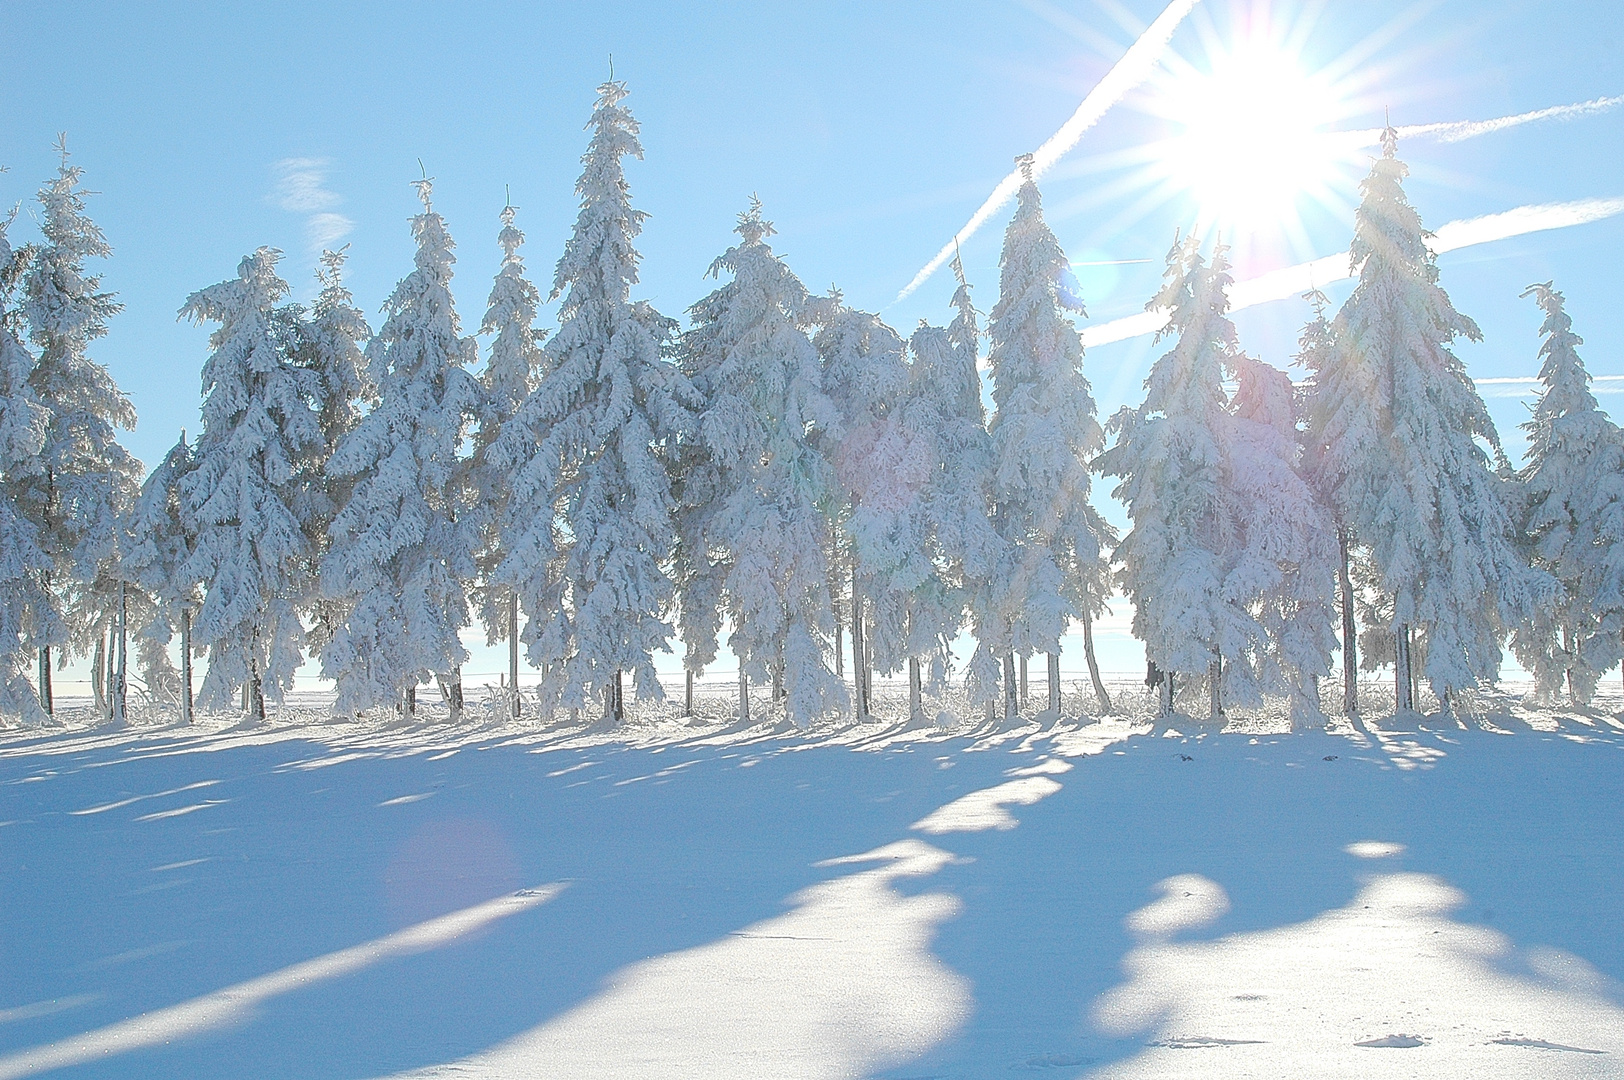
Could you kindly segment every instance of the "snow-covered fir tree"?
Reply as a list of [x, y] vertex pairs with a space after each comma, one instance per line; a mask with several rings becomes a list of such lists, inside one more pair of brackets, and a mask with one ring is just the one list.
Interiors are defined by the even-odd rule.
[[[159, 704], [177, 704], [183, 721], [191, 720], [191, 617], [201, 604], [201, 591], [189, 565], [194, 549], [195, 533], [181, 496], [181, 482], [194, 469], [194, 456], [183, 431], [178, 442], [145, 480], [129, 523], [123, 571], [148, 600], [143, 617], [133, 621], [138, 664], [149, 695]], [[169, 647], [178, 632], [181, 643], [181, 671], [176, 670], [169, 656]]]
[[517, 710], [518, 595], [514, 588], [498, 586], [493, 579], [506, 554], [500, 538], [511, 502], [509, 470], [493, 464], [491, 451], [502, 431], [533, 392], [542, 368], [545, 331], [534, 327], [541, 301], [538, 288], [527, 278], [521, 250], [525, 234], [514, 225], [516, 210], [510, 203], [501, 211], [498, 243], [504, 256], [493, 284], [479, 333], [493, 335], [481, 378], [482, 402], [470, 468], [476, 497], [480, 542], [476, 557], [481, 584], [476, 594], [478, 613], [490, 645], [505, 637], [510, 645], [510, 690]]
[[[977, 366], [976, 315], [957, 258], [953, 266], [960, 280], [954, 296], [955, 320], [945, 329], [922, 323], [910, 338], [910, 390], [898, 414], [902, 427], [923, 446], [927, 472], [913, 506], [912, 535], [925, 560], [919, 581], [906, 597], [906, 638], [915, 714], [924, 673], [921, 660], [930, 664], [930, 684], [937, 687], [948, 674], [949, 650], [976, 598], [986, 596], [993, 573], [1001, 561], [1002, 541], [990, 524], [991, 452]], [[998, 661], [989, 648], [979, 647], [970, 669], [972, 705], [988, 707], [997, 699]], [[975, 625], [978, 630], [986, 613], [976, 609]]]
[[546, 701], [577, 709], [598, 698], [616, 720], [624, 717], [623, 672], [633, 674], [638, 699], [662, 698], [652, 654], [668, 650], [672, 628], [666, 617], [674, 589], [664, 566], [674, 542], [671, 483], [660, 450], [691, 422], [692, 393], [679, 369], [662, 355], [677, 326], [644, 302], [630, 301], [640, 259], [633, 245], [646, 215], [630, 205], [622, 158], [641, 155], [637, 123], [624, 104], [625, 83], [602, 83], [589, 125], [593, 132], [576, 187], [582, 208], [556, 269], [552, 296], [561, 298], [558, 332], [547, 342], [541, 380], [501, 434], [490, 458], [500, 467], [509, 463], [511, 501], [502, 536], [507, 555], [496, 574], [497, 584], [516, 589], [530, 619], [525, 632], [531, 662], [543, 669]]
[[1624, 435], [1599, 407], [1590, 389], [1591, 379], [1577, 351], [1583, 340], [1573, 332], [1562, 294], [1549, 281], [1527, 289], [1543, 311], [1540, 379], [1545, 387], [1529, 421], [1522, 425], [1529, 439], [1521, 478], [1525, 498], [1518, 533], [1534, 565], [1550, 573], [1563, 587], [1558, 600], [1538, 605], [1516, 625], [1511, 644], [1520, 663], [1535, 676], [1535, 699], [1547, 703], [1565, 690], [1576, 705], [1589, 704], [1602, 674], [1624, 656], [1624, 601], [1621, 595], [1619, 536], [1608, 529], [1608, 521], [1624, 512]]
[[[736, 228], [742, 240], [712, 263], [711, 274], [732, 273], [732, 280], [690, 308], [695, 326], [683, 337], [685, 362], [705, 403], [698, 434], [713, 469], [714, 501], [697, 524], [707, 563], [702, 587], [715, 596], [732, 629], [728, 644], [741, 662], [741, 714], [748, 716], [747, 682], [781, 671], [787, 717], [801, 727], [846, 705], [844, 687], [830, 669], [833, 616], [826, 559], [828, 520], [824, 512], [836, 490], [832, 470], [817, 445], [838, 438], [841, 420], [823, 388], [819, 358], [807, 332], [817, 308], [806, 289], [765, 241], [774, 231], [755, 200]], [[714, 655], [714, 642], [699, 641], [697, 653]]]
[[[1503, 631], [1556, 592], [1549, 574], [1529, 568], [1512, 543], [1510, 513], [1484, 446], [1498, 451], [1499, 439], [1482, 401], [1450, 345], [1457, 338], [1480, 339], [1477, 325], [1456, 311], [1438, 281], [1438, 268], [1419, 217], [1402, 190], [1407, 168], [1396, 156], [1396, 131], [1389, 126], [1383, 134], [1383, 153], [1362, 185], [1351, 255], [1359, 281], [1334, 321], [1335, 366], [1348, 369], [1335, 391], [1368, 393], [1377, 408], [1376, 423], [1372, 454], [1354, 453], [1359, 475], [1345, 474], [1333, 491], [1333, 504], [1369, 552], [1382, 592], [1390, 599], [1399, 710], [1413, 709], [1415, 680], [1423, 673], [1447, 709], [1449, 695], [1497, 676]], [[1423, 634], [1424, 667], [1412, 661], [1416, 630]]]
[[306, 387], [313, 392], [319, 439], [306, 445], [297, 462], [288, 502], [306, 537], [306, 589], [298, 599], [299, 609], [308, 616], [306, 650], [317, 655], [330, 640], [343, 613], [342, 605], [324, 597], [319, 587], [319, 563], [330, 545], [332, 521], [338, 509], [348, 501], [354, 478], [328, 476], [327, 465], [339, 445], [359, 423], [363, 406], [375, 402], [375, 390], [367, 380], [363, 345], [371, 336], [371, 329], [342, 278], [347, 249], [322, 251], [317, 275], [321, 288], [308, 313], [289, 310], [286, 324], [298, 335], [293, 363], [306, 374]]
[[411, 219], [416, 244], [415, 269], [400, 282], [385, 304], [386, 321], [366, 347], [367, 377], [377, 389], [378, 403], [340, 444], [328, 464], [328, 475], [351, 485], [350, 495], [333, 520], [331, 545], [320, 565], [323, 595], [343, 605], [344, 617], [321, 654], [322, 673], [337, 683], [336, 711], [349, 714], [369, 707], [397, 705], [411, 712], [418, 684], [438, 676], [453, 713], [461, 707], [460, 669], [467, 655], [457, 635], [470, 622], [467, 593], [477, 574], [472, 560], [477, 540], [457, 453], [481, 398], [478, 384], [468, 367], [478, 358], [474, 339], [462, 337], [450, 289], [454, 245], [441, 216], [432, 209], [430, 180], [415, 181], [424, 211]]
[[1133, 526], [1117, 548], [1123, 586], [1135, 605], [1133, 633], [1144, 642], [1148, 660], [1161, 674], [1162, 712], [1172, 713], [1174, 679], [1181, 675], [1208, 678], [1211, 718], [1222, 715], [1223, 662], [1235, 672], [1245, 657], [1263, 651], [1264, 631], [1242, 598], [1227, 592], [1227, 574], [1241, 546], [1239, 514], [1228, 473], [1235, 427], [1224, 385], [1225, 375], [1241, 357], [1227, 312], [1228, 265], [1222, 246], [1216, 244], [1209, 264], [1194, 234], [1170, 249], [1162, 288], [1146, 309], [1167, 311], [1169, 320], [1157, 337], [1177, 337], [1173, 348], [1154, 363], [1145, 382], [1146, 400], [1136, 408], [1123, 407], [1108, 424], [1116, 440], [1097, 462], [1101, 472], [1121, 479], [1113, 494], [1125, 504]]
[[1331, 517], [1302, 475], [1296, 392], [1286, 373], [1239, 353], [1233, 361], [1237, 387], [1232, 404], [1233, 424], [1225, 465], [1226, 487], [1235, 510], [1236, 547], [1225, 574], [1224, 591], [1227, 601], [1246, 605], [1264, 631], [1250, 640], [1244, 650], [1226, 656], [1225, 692], [1239, 704], [1258, 705], [1265, 693], [1289, 696], [1294, 721], [1316, 726], [1323, 722], [1317, 681], [1329, 673], [1331, 652], [1335, 645], [1332, 587], [1337, 546]]
[[280, 702], [301, 662], [304, 633], [298, 607], [308, 589], [308, 540], [290, 504], [298, 460], [322, 447], [319, 417], [310, 405], [321, 389], [315, 372], [293, 364], [297, 335], [292, 312], [276, 307], [289, 288], [276, 272], [281, 251], [263, 246], [241, 260], [236, 277], [191, 294], [180, 313], [197, 323], [218, 323], [209, 340], [212, 351], [203, 368], [202, 428], [190, 468], [179, 482], [184, 513], [195, 535], [183, 577], [204, 586], [204, 598], [193, 625], [197, 645], [208, 650], [208, 668], [198, 697], [202, 707], [226, 708], [246, 685], [249, 719], [263, 720], [265, 697]]
[[[116, 623], [120, 522], [134, 505], [143, 469], [118, 441], [116, 428], [133, 429], [136, 412], [105, 367], [88, 356], [90, 344], [107, 333], [107, 321], [121, 309], [111, 294], [101, 290], [101, 276], [87, 273], [85, 260], [112, 254], [103, 232], [87, 217], [81, 168], [69, 164], [67, 151], [62, 147], [60, 168], [40, 190], [42, 244], [30, 246], [28, 264], [22, 278], [24, 319], [37, 354], [28, 384], [49, 414], [39, 466], [16, 486], [18, 508], [37, 529], [40, 543], [52, 560], [49, 585], [59, 609], [42, 625], [54, 628], [37, 643], [47, 650], [63, 642], [75, 653], [100, 657], [93, 685], [102, 683], [110, 650], [106, 642]], [[47, 682], [42, 694], [48, 712], [52, 701]], [[57, 638], [55, 628], [66, 626], [66, 638]], [[46, 655], [40, 670], [50, 672]]]
[[1092, 506], [1090, 461], [1103, 444], [1089, 385], [1082, 372], [1084, 346], [1067, 312], [1084, 313], [1068, 261], [1042, 215], [1040, 194], [1031, 177], [1030, 156], [1020, 159], [1024, 175], [1014, 216], [1005, 234], [1001, 260], [1000, 299], [990, 314], [987, 332], [995, 411], [988, 429], [992, 440], [995, 525], [1008, 546], [995, 601], [1005, 624], [1006, 683], [1013, 655], [1049, 654], [1049, 710], [1059, 709], [1058, 657], [1060, 640], [1072, 620], [1092, 620], [1102, 614], [1111, 591], [1111, 571], [1105, 552], [1115, 539], [1114, 530]]
[[814, 305], [821, 325], [812, 340], [822, 363], [823, 387], [841, 419], [838, 436], [829, 431], [824, 450], [833, 465], [841, 497], [830, 505], [834, 528], [831, 561], [850, 582], [831, 578], [832, 595], [849, 586], [854, 682], [858, 715], [867, 715], [872, 692], [872, 669], [885, 674], [896, 671], [907, 657], [904, 621], [905, 597], [916, 582], [918, 568], [909, 562], [924, 553], [906, 537], [912, 493], [924, 477], [917, 440], [910, 441], [891, 415], [909, 384], [902, 339], [876, 315], [847, 307], [837, 292]]
[[1302, 472], [1318, 499], [1331, 515], [1338, 545], [1336, 572], [1343, 669], [1343, 715], [1358, 716], [1357, 680], [1359, 647], [1356, 626], [1356, 603], [1351, 570], [1355, 552], [1355, 540], [1341, 512], [1345, 497], [1366, 477], [1378, 427], [1376, 405], [1370, 386], [1368, 366], [1358, 363], [1338, 364], [1330, 320], [1325, 317], [1330, 302], [1323, 292], [1313, 289], [1303, 295], [1316, 314], [1301, 331], [1295, 363], [1309, 372], [1300, 390], [1303, 453]]
[[6, 237], [7, 220], [0, 220], [0, 715], [15, 716], [33, 724], [46, 718], [36, 690], [28, 683], [27, 672], [40, 644], [62, 638], [64, 631], [47, 586], [53, 562], [41, 543], [38, 526], [24, 512], [18, 501], [24, 482], [42, 467], [39, 455], [45, 441], [49, 416], [28, 382], [35, 362], [17, 336], [17, 314], [9, 303], [21, 263]]

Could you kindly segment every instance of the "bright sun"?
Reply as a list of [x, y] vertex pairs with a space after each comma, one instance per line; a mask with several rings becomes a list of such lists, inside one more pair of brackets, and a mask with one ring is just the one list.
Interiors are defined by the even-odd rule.
[[1203, 223], [1229, 232], [1295, 224], [1301, 199], [1328, 199], [1342, 154], [1326, 129], [1344, 110], [1328, 81], [1303, 73], [1295, 57], [1278, 45], [1263, 43], [1212, 54], [1209, 72], [1189, 71], [1169, 83], [1157, 110], [1177, 127], [1176, 135], [1161, 146], [1159, 165], [1169, 183], [1193, 195]]

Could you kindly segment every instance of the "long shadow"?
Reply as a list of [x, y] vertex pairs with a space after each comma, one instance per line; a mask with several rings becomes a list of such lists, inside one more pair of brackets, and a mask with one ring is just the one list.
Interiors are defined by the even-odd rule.
[[[785, 910], [785, 898], [812, 883], [851, 871], [811, 864], [896, 841], [911, 822], [966, 791], [1000, 781], [1007, 754], [960, 754], [955, 743], [868, 754], [836, 748], [772, 754], [772, 746], [526, 752], [522, 747], [462, 750], [448, 757], [352, 760], [312, 770], [286, 764], [331, 756], [320, 745], [291, 743], [142, 758], [130, 750], [0, 762], [0, 822], [0, 877], [0, 1054], [52, 1042], [343, 948], [519, 887], [568, 880], [561, 897], [501, 922], [476, 940], [401, 959], [272, 1000], [246, 1025], [160, 1049], [135, 1051], [53, 1074], [89, 1078], [140, 1077], [357, 1078], [448, 1061], [492, 1045], [593, 996], [606, 976], [637, 960], [703, 944]], [[90, 814], [79, 811], [207, 781], [217, 783]], [[6, 1009], [41, 1007], [6, 1020]], [[138, 820], [191, 806], [185, 814]]]

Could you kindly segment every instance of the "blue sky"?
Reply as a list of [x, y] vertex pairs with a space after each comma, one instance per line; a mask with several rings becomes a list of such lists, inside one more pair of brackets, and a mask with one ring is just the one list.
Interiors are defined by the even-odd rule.
[[[12, 239], [32, 237], [31, 196], [56, 165], [51, 143], [62, 130], [96, 197], [90, 207], [116, 250], [104, 279], [127, 305], [95, 352], [134, 399], [142, 420], [128, 443], [150, 465], [196, 417], [206, 330], [175, 321], [187, 293], [233, 274], [240, 256], [265, 243], [285, 250], [284, 274], [305, 297], [312, 292], [311, 214], [332, 213], [349, 221], [350, 285], [370, 317], [411, 263], [412, 181], [421, 158], [460, 250], [456, 293], [466, 329], [477, 327], [498, 261], [497, 216], [510, 190], [534, 278], [546, 283], [575, 213], [573, 190], [594, 88], [613, 65], [643, 126], [646, 160], [629, 168], [635, 203], [648, 212], [642, 296], [675, 317], [715, 285], [703, 276], [753, 191], [778, 229], [776, 245], [811, 288], [839, 285], [853, 305], [881, 310], [898, 329], [947, 318], [950, 281], [943, 273], [898, 304], [896, 294], [968, 217], [1021, 154], [1046, 140], [1163, 6], [1161, 0], [1034, 0], [1028, 3], [781, 3], [275, 4], [14, 4], [0, 46], [0, 200], [25, 204]], [[1624, 26], [1615, 3], [1458, 0], [1302, 4], [1204, 0], [1171, 40], [1169, 66], [1200, 71], [1225, 44], [1265, 19], [1295, 35], [1303, 68], [1347, 71], [1336, 128], [1378, 127], [1385, 107], [1397, 125], [1481, 119], [1624, 93]], [[1538, 312], [1518, 292], [1552, 277], [1565, 292], [1593, 374], [1624, 373], [1623, 215], [1445, 254], [1442, 283], [1486, 337], [1459, 350], [1476, 378], [1534, 374]], [[1190, 196], [1145, 199], [1146, 187], [1112, 160], [1169, 133], [1157, 99], [1170, 80], [1161, 76], [1114, 108], [1042, 182], [1050, 224], [1075, 261], [1153, 260], [1077, 269], [1093, 322], [1138, 312], [1154, 291], [1174, 228], [1188, 228], [1197, 212]], [[1414, 170], [1408, 193], [1430, 226], [1527, 204], [1624, 195], [1624, 107], [1563, 122], [1542, 122], [1456, 144], [1411, 140], [1399, 148]], [[1360, 167], [1334, 178], [1329, 205], [1305, 205], [1299, 235], [1241, 237], [1237, 277], [1346, 250]], [[1091, 349], [1086, 364], [1103, 415], [1136, 399], [1153, 346], [1144, 338]], [[1287, 300], [1237, 315], [1244, 348], [1285, 365], [1307, 307]], [[997, 300], [997, 246], [1007, 212], [965, 245], [964, 256], [982, 309]], [[1509, 445], [1527, 411], [1516, 397], [1489, 399]], [[290, 169], [310, 174], [303, 203], [280, 186]]]

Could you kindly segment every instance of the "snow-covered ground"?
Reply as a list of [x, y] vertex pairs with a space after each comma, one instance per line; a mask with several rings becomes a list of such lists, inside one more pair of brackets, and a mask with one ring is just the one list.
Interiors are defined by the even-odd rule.
[[649, 713], [622, 732], [535, 729], [474, 713], [462, 722], [327, 722], [315, 698], [286, 709], [257, 730], [209, 716], [187, 730], [149, 718], [116, 732], [72, 720], [52, 732], [0, 732], [0, 1078], [17, 1077], [712, 1077], [1624, 1076], [1624, 810], [1624, 699], [1603, 697], [1595, 714], [1527, 712], [1512, 693], [1468, 701], [1469, 727], [1444, 719], [1292, 735], [1272, 716], [1236, 719], [1224, 733], [1150, 730], [1141, 687], [1114, 685], [1124, 717], [915, 729], [889, 720], [796, 733], [768, 720], [743, 730], [725, 721], [726, 696], [708, 695], [700, 722]]

